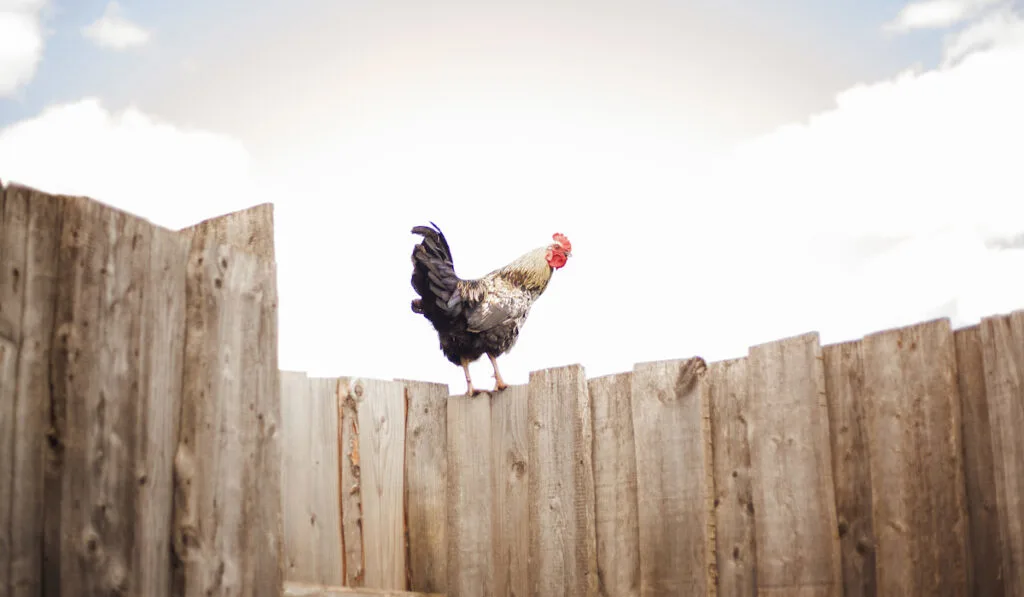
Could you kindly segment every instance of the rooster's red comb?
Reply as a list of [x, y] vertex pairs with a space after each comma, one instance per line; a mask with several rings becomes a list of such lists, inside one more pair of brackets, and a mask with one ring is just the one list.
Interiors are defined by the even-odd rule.
[[555, 233], [552, 238], [557, 243], [567, 252], [571, 252], [571, 243], [565, 235], [561, 233]]

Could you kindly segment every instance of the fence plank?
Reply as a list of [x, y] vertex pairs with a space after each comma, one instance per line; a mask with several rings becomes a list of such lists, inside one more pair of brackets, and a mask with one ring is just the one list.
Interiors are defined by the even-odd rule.
[[338, 475], [340, 468], [338, 456], [338, 422], [336, 392], [337, 380], [321, 378], [309, 379], [304, 373], [281, 372], [283, 462], [281, 471], [286, 555], [286, 580], [338, 585], [343, 583], [343, 563]]
[[405, 403], [404, 386], [399, 382], [360, 378], [349, 380], [349, 393], [355, 403], [359, 430], [360, 468], [363, 544], [366, 588], [405, 590], [406, 582], [404, 511]]
[[[188, 230], [186, 237], [192, 239], [187, 288], [184, 402], [178, 451], [175, 457], [175, 551], [183, 565], [175, 579], [176, 591], [189, 597], [240, 593], [257, 596], [280, 594], [283, 574], [281, 492], [267, 489], [280, 486], [280, 450], [277, 430], [280, 422], [280, 389], [277, 365], [276, 314], [277, 297], [275, 268], [269, 259], [215, 242], [226, 234], [215, 219]], [[228, 245], [245, 244], [249, 239], [229, 239]]]
[[708, 364], [707, 381], [710, 402], [714, 470], [716, 559], [718, 580], [717, 593], [720, 597], [752, 597], [757, 595], [756, 583], [755, 528], [747, 422], [750, 411], [747, 383], [747, 359], [741, 358]]
[[870, 472], [863, 406], [864, 376], [860, 341], [827, 346], [822, 348], [831, 440], [831, 449], [838, 529], [842, 558], [843, 597], [872, 597], [876, 594], [875, 545], [872, 517]]
[[529, 470], [527, 428], [529, 389], [526, 384], [512, 387], [491, 396], [491, 438], [492, 496], [493, 545], [492, 562], [494, 578], [494, 595], [505, 597], [526, 596], [528, 589], [529, 526], [525, 524], [529, 515], [528, 486]]
[[444, 597], [444, 594], [395, 591], [389, 590], [318, 585], [295, 582], [286, 582], [283, 593], [284, 597]]
[[355, 396], [350, 390], [351, 379], [347, 378], [339, 378], [337, 386], [337, 400], [340, 429], [339, 433], [340, 483], [340, 504], [344, 552], [343, 570], [346, 586], [362, 588], [365, 584], [365, 565], [363, 535], [363, 523], [360, 452], [360, 435]]
[[877, 582], [880, 595], [967, 595], [966, 568], [966, 515], [962, 461], [959, 394], [956, 379], [955, 349], [948, 319], [867, 335], [862, 342], [869, 443], [874, 530], [877, 543]]
[[599, 594], [608, 596], [639, 597], [641, 585], [639, 545], [639, 526], [637, 508], [637, 469], [631, 402], [632, 372], [592, 378], [588, 384], [592, 404], [594, 456], [595, 511]]
[[311, 489], [313, 497], [312, 503], [314, 508], [310, 522], [316, 547], [316, 581], [328, 585], [340, 585], [344, 581], [343, 558], [343, 542], [341, 534], [340, 503], [338, 476], [340, 465], [338, 450], [338, 418], [336, 395], [337, 378], [311, 378], [310, 382], [310, 398], [313, 404], [313, 418], [310, 422], [311, 460], [314, 470]]
[[[206, 220], [183, 230], [181, 236], [191, 240], [191, 259], [197, 259], [203, 255], [218, 257], [222, 269], [230, 269], [234, 254], [245, 259], [242, 269], [252, 271], [246, 287], [238, 290], [242, 304], [246, 306], [243, 315], [246, 350], [240, 353], [241, 367], [246, 373], [241, 382], [239, 439], [246, 462], [246, 474], [242, 476], [243, 517], [246, 521], [239, 537], [245, 555], [238, 576], [243, 593], [257, 595], [276, 594], [284, 577], [283, 524], [280, 492], [265, 491], [267, 486], [279, 487], [281, 458], [278, 429], [280, 424], [280, 387], [278, 363], [276, 271], [274, 241], [273, 206], [267, 203]], [[211, 267], [208, 272], [215, 289], [218, 275]], [[190, 296], [203, 296], [191, 284], [188, 288]], [[189, 331], [194, 334], [206, 324], [196, 327], [190, 319]], [[203, 284], [199, 277], [192, 277], [194, 284]], [[197, 315], [199, 310], [186, 313]]]
[[172, 548], [173, 462], [178, 437], [182, 395], [183, 361], [185, 337], [186, 270], [189, 252], [189, 244], [174, 231], [153, 227], [143, 301], [143, 337], [141, 343], [141, 392], [137, 399], [139, 407], [139, 441], [136, 455], [139, 511], [133, 531], [136, 537], [135, 569], [139, 575], [137, 594], [157, 597], [171, 594]]
[[1005, 587], [1007, 596], [1024, 597], [1024, 437], [1019, 430], [1024, 429], [1024, 309], [1006, 316], [982, 318], [980, 328], [985, 374], [985, 382], [992, 432], [994, 471], [998, 516], [1002, 530], [1002, 564], [1005, 575]]
[[[9, 198], [7, 189], [0, 187], [0, 593], [5, 595], [13, 591], [12, 570], [15, 560], [13, 544], [23, 540], [12, 533], [13, 515], [12, 508], [15, 483], [15, 456], [19, 449], [18, 443], [32, 443], [32, 437], [19, 437], [17, 410], [22, 401], [18, 394], [18, 357], [23, 335], [22, 324], [26, 308], [25, 299], [26, 290], [23, 276], [28, 276], [27, 257], [30, 212], [31, 207], [26, 193], [19, 193], [11, 189]], [[23, 559], [26, 554], [22, 553], [18, 556]]]
[[492, 528], [491, 463], [489, 447], [492, 443], [489, 399], [482, 397], [451, 396], [447, 402], [447, 457], [448, 461], [447, 520], [449, 527], [448, 560], [448, 596], [453, 597], [491, 597], [494, 593], [492, 557]]
[[828, 419], [821, 354], [817, 332], [750, 347], [748, 359], [748, 395], [751, 407], [749, 420], [758, 590], [760, 595], [840, 596], [841, 592], [841, 561], [837, 530]]
[[597, 595], [596, 542], [592, 453], [592, 416], [588, 390], [583, 366], [573, 365], [531, 372], [529, 382], [528, 420], [528, 462], [532, 464], [528, 476], [530, 596], [538, 597], [561, 595], [588, 596]]
[[0, 509], [0, 593], [14, 597], [38, 597], [42, 584], [44, 465], [44, 440], [49, 423], [50, 401], [49, 364], [54, 322], [61, 215], [61, 201], [17, 185], [0, 188], [0, 439], [0, 504], [10, 505]]
[[15, 479], [15, 456], [20, 442], [32, 442], [31, 438], [16, 438], [18, 426], [16, 413], [19, 403], [17, 375], [18, 354], [21, 343], [26, 289], [21, 277], [28, 274], [27, 262], [28, 226], [30, 207], [26, 197], [12, 190], [9, 197], [6, 189], [0, 186], [0, 590], [5, 595], [13, 591], [12, 570], [14, 560], [13, 543], [22, 539], [14, 536], [12, 525], [12, 508]]
[[631, 398], [636, 452], [639, 536], [642, 595], [700, 595], [714, 593], [714, 531], [712, 462], [708, 396], [705, 377], [706, 363], [699, 357], [693, 359], [636, 364], [632, 376]]
[[409, 590], [444, 593], [447, 589], [447, 508], [446, 504], [447, 482], [447, 427], [446, 404], [450, 391], [446, 384], [430, 383], [404, 380], [407, 408], [405, 470], [406, 495], [405, 501], [408, 536], [407, 557]]
[[992, 429], [989, 418], [988, 400], [985, 385], [985, 371], [979, 327], [973, 326], [954, 332], [962, 417], [966, 495], [969, 512], [970, 546], [969, 575], [972, 597], [1003, 597], [1005, 593], [1001, 535], [996, 502], [996, 491], [992, 442]]
[[308, 376], [303, 372], [282, 371], [280, 375], [281, 389], [281, 423], [282, 463], [281, 482], [285, 559], [285, 581], [320, 582], [311, 564], [315, 561], [314, 545], [310, 539], [312, 534], [308, 532], [313, 509], [309, 492], [310, 478], [315, 465], [310, 461], [310, 428], [313, 408], [310, 398], [310, 386]]
[[[62, 594], [106, 594], [141, 590], [141, 571], [134, 558], [148, 559], [152, 555], [139, 553], [160, 547], [141, 543], [145, 536], [133, 531], [140, 515], [140, 474], [146, 463], [140, 462], [147, 426], [143, 392], [150, 387], [143, 375], [143, 296], [150, 258], [152, 227], [142, 220], [84, 198], [74, 198], [65, 202], [60, 265], [61, 279], [56, 320], [57, 342], [54, 353], [54, 404], [64, 450], [60, 494], [46, 496], [50, 512], [59, 514], [59, 545], [49, 545], [46, 552], [59, 555], [59, 584]], [[168, 395], [165, 399], [174, 402], [179, 398]]]

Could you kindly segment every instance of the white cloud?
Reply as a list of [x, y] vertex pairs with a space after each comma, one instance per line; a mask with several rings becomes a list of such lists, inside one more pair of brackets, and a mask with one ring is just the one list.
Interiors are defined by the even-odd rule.
[[121, 15], [120, 7], [117, 2], [111, 1], [107, 5], [103, 15], [92, 23], [82, 28], [82, 35], [99, 46], [116, 50], [121, 50], [146, 44], [151, 39], [151, 32], [128, 20]]
[[998, 11], [994, 11], [946, 40], [943, 64], [948, 67], [972, 52], [997, 46], [1004, 47], [1019, 46], [1024, 44], [1024, 22], [1013, 10], [1006, 9]]
[[[1024, 47], [1019, 16], [1005, 12], [996, 23], [985, 21], [963, 33], [971, 44], [952, 45], [960, 60], [933, 70], [903, 73], [890, 80], [860, 85], [838, 95], [836, 108], [744, 144], [720, 165], [706, 186], [705, 200], [717, 203], [709, 219], [721, 218], [723, 239], [763, 248], [763, 257], [749, 250], [715, 268], [725, 270], [713, 292], [750, 297], [751, 275], [762, 282], [761, 292], [775, 284], [780, 289], [735, 306], [748, 312], [739, 316], [763, 340], [804, 329], [819, 329], [828, 342], [942, 315], [951, 317], [955, 325], [968, 324], [985, 315], [1024, 308], [1024, 275], [1024, 249], [1015, 242], [1024, 230], [1024, 183], [1018, 159], [1024, 150]], [[875, 239], [878, 249], [864, 250], [865, 241]]]
[[9, 96], [32, 79], [42, 55], [44, 43], [40, 20], [41, 12], [45, 4], [45, 0], [0, 0], [0, 97]]
[[37, 116], [0, 130], [0, 179], [22, 183], [51, 193], [86, 195], [172, 228], [184, 227], [200, 220], [259, 202], [249, 178], [249, 157], [245, 148], [234, 139], [209, 132], [185, 130], [157, 121], [133, 108], [114, 115], [104, 109], [98, 100], [89, 98], [74, 103], [50, 107]]
[[1007, 0], [921, 0], [907, 5], [901, 10], [894, 20], [884, 25], [884, 29], [889, 31], [901, 32], [916, 29], [932, 29], [949, 27], [976, 17], [989, 7], [998, 4], [1003, 4]]

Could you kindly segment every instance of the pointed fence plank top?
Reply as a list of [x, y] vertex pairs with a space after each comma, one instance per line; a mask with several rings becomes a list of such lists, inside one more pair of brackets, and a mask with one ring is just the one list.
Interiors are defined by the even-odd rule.
[[750, 444], [756, 532], [757, 581], [760, 594], [788, 595], [799, 591], [803, 594], [837, 597], [841, 594], [841, 557], [838, 539], [828, 420], [821, 350], [817, 334], [813, 333], [752, 347], [748, 359], [748, 388], [750, 404]]

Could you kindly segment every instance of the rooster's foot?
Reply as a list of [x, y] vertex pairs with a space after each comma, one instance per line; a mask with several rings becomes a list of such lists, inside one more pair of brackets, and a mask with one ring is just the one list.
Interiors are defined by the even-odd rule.
[[496, 393], [504, 390], [508, 388], [509, 387], [507, 383], [501, 382], [497, 382], [493, 390], [492, 391]]

